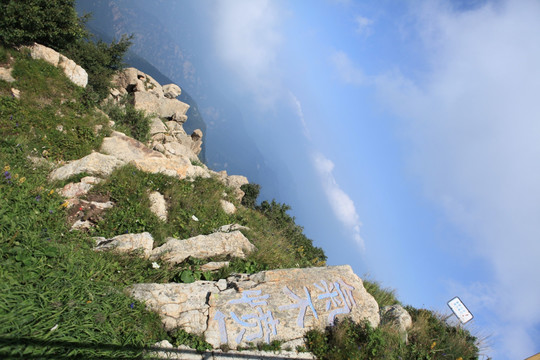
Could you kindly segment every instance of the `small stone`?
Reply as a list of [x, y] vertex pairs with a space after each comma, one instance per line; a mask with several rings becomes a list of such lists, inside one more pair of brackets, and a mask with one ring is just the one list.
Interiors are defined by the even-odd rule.
[[167, 221], [167, 205], [165, 199], [163, 195], [156, 191], [149, 193], [150, 207], [150, 209], [159, 219], [163, 221]]
[[11, 88], [11, 93], [14, 98], [19, 99], [20, 99], [20, 90], [19, 90], [15, 88]]
[[236, 208], [234, 204], [228, 201], [221, 199], [220, 202], [222, 208], [226, 214], [231, 215], [235, 213], [236, 213]]

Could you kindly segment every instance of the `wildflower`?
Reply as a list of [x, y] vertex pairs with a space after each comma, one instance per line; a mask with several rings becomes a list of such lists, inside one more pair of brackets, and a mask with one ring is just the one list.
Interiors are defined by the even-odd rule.
[[18, 179], [19, 177], [18, 173], [17, 175], [16, 173], [14, 176], [14, 179]]
[[132, 303], [129, 305], [132, 310], [135, 306], [135, 303]]
[[52, 214], [53, 214], [53, 210], [49, 210], [49, 213]]
[[455, 360], [464, 360], [462, 359], [464, 358], [460, 357]]
[[436, 344], [435, 340], [431, 345], [431, 349], [434, 349], [436, 345]]
[[10, 175], [9, 171], [5, 171], [4, 174], [6, 180], [10, 180], [11, 178], [11, 173]]
[[89, 300], [85, 302], [87, 303], [88, 304], [89, 304], [93, 301]]
[[20, 185], [21, 184], [25, 182], [26, 178], [25, 177], [21, 177], [19, 180]]
[[192, 220], [196, 221], [200, 221], [199, 220], [195, 215], [192, 215], [191, 219], [192, 217]]
[[49, 190], [51, 191], [48, 193], [48, 196], [50, 196], [54, 193], [54, 189], [53, 190]]
[[69, 203], [67, 200], [63, 202], [60, 206], [64, 208], [66, 208], [69, 204]]
[[56, 324], [56, 325], [52, 327], [49, 331], [51, 332], [55, 331], [58, 327], [58, 324]]
[[157, 262], [153, 262], [152, 264], [152, 268], [157, 269], [161, 268], [160, 267], [160, 266]]
[[5, 165], [4, 168], [4, 170], [5, 172], [9, 172], [10, 168], [10, 166], [9, 165]]
[[39, 202], [41, 200], [41, 196], [39, 195], [38, 194], [35, 198], [36, 202]]

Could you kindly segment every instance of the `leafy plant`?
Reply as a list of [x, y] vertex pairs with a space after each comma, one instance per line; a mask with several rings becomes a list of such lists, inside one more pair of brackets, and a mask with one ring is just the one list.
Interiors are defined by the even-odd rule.
[[116, 124], [117, 128], [124, 131], [128, 135], [142, 142], [146, 142], [149, 138], [150, 124], [150, 116], [148, 116], [141, 110], [136, 110], [133, 105], [126, 96], [121, 102], [120, 106], [113, 104], [109, 104], [103, 108], [109, 116]]
[[170, 332], [170, 336], [172, 339], [172, 344], [176, 346], [185, 345], [191, 348], [196, 350], [201, 353], [208, 350], [212, 350], [212, 346], [204, 340], [202, 336], [191, 334], [182, 329], [178, 328]]
[[242, 199], [242, 205], [246, 206], [246, 207], [254, 209], [256, 205], [256, 200], [259, 195], [260, 189], [261, 188], [259, 184], [253, 184], [249, 183], [241, 186], [240, 188], [245, 194], [243, 198]]

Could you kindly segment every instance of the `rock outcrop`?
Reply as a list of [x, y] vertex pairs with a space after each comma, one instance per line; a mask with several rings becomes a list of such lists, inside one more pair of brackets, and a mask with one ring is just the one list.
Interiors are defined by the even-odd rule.
[[64, 180], [70, 178], [70, 177], [84, 172], [93, 175], [106, 177], [111, 174], [115, 168], [125, 164], [125, 162], [119, 159], [114, 156], [101, 154], [101, 153], [94, 152], [80, 159], [72, 161], [52, 171], [48, 178], [51, 180]]
[[52, 49], [43, 45], [36, 43], [25, 48], [29, 49], [32, 59], [40, 59], [62, 69], [68, 78], [75, 84], [84, 88], [88, 83], [88, 75], [86, 71], [72, 60]]
[[152, 235], [147, 232], [137, 234], [129, 234], [119, 235], [110, 239], [108, 239], [101, 237], [95, 238], [96, 244], [94, 250], [98, 251], [111, 250], [116, 252], [127, 253], [138, 251], [142, 253], [144, 257], [148, 257], [152, 250], [154, 241]]
[[356, 321], [368, 320], [373, 327], [379, 324], [379, 308], [373, 297], [364, 289], [362, 280], [355, 275], [349, 265], [319, 268], [289, 269], [266, 271], [251, 275], [241, 274], [217, 281], [199, 281], [189, 284], [139, 284], [131, 286], [127, 290], [130, 295], [141, 301], [145, 302], [148, 308], [159, 313], [166, 329], [183, 328], [187, 331], [204, 335], [205, 339], [216, 348], [226, 344], [232, 349], [252, 343], [263, 342], [268, 343], [273, 340], [290, 341], [300, 341], [309, 329], [323, 329], [340, 317], [347, 316]]

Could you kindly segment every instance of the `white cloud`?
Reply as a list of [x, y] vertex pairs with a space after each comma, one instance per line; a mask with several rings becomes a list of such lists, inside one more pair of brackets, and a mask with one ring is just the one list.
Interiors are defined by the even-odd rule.
[[279, 92], [274, 90], [277, 79], [278, 67], [276, 63], [277, 53], [282, 40], [282, 35], [279, 31], [280, 19], [282, 15], [274, 2], [267, 0], [220, 0], [215, 3], [215, 23], [213, 28], [217, 52], [220, 59], [225, 62], [233, 73], [254, 93], [261, 104], [271, 105], [273, 101], [272, 97]]
[[311, 139], [311, 137], [305, 118], [301, 102], [298, 99], [293, 93], [289, 91], [289, 97], [295, 112], [297, 116], [300, 121], [302, 127], [302, 131], [304, 135], [307, 139]]
[[331, 56], [330, 60], [340, 80], [346, 83], [356, 85], [362, 85], [366, 84], [367, 80], [362, 70], [355, 66], [353, 62], [350, 58], [345, 52], [341, 51], [335, 51]]
[[337, 183], [333, 174], [334, 165], [333, 162], [320, 153], [314, 154], [312, 159], [315, 167], [320, 177], [325, 193], [333, 211], [338, 220], [347, 228], [351, 235], [362, 251], [365, 249], [365, 243], [360, 234], [360, 228], [361, 224], [353, 201], [348, 194], [343, 191]]
[[[540, 140], [540, 103], [537, 98], [540, 93], [540, 43], [537, 38], [540, 33], [540, 2], [523, 0], [499, 2], [496, 6], [489, 3], [473, 10], [458, 13], [445, 3], [425, 2], [425, 6], [416, 7], [416, 30], [420, 32], [431, 69], [420, 81], [408, 78], [397, 71], [378, 77], [376, 81], [381, 96], [406, 122], [410, 164], [423, 183], [429, 196], [443, 208], [450, 219], [474, 241], [462, 246], [488, 261], [493, 270], [493, 285], [498, 296], [492, 302], [486, 301], [484, 287], [471, 288], [471, 297], [484, 302], [484, 306], [495, 313], [498, 318], [496, 346], [500, 351], [499, 357], [523, 358], [538, 350], [539, 335], [533, 331], [540, 326], [540, 268], [537, 263], [540, 252]], [[516, 329], [521, 329], [519, 336], [514, 336]]]
[[371, 25], [373, 24], [373, 20], [370, 19], [359, 15], [357, 15], [354, 20], [355, 22], [356, 28], [356, 32], [359, 34], [367, 36], [371, 35], [372, 31], [372, 29]]

